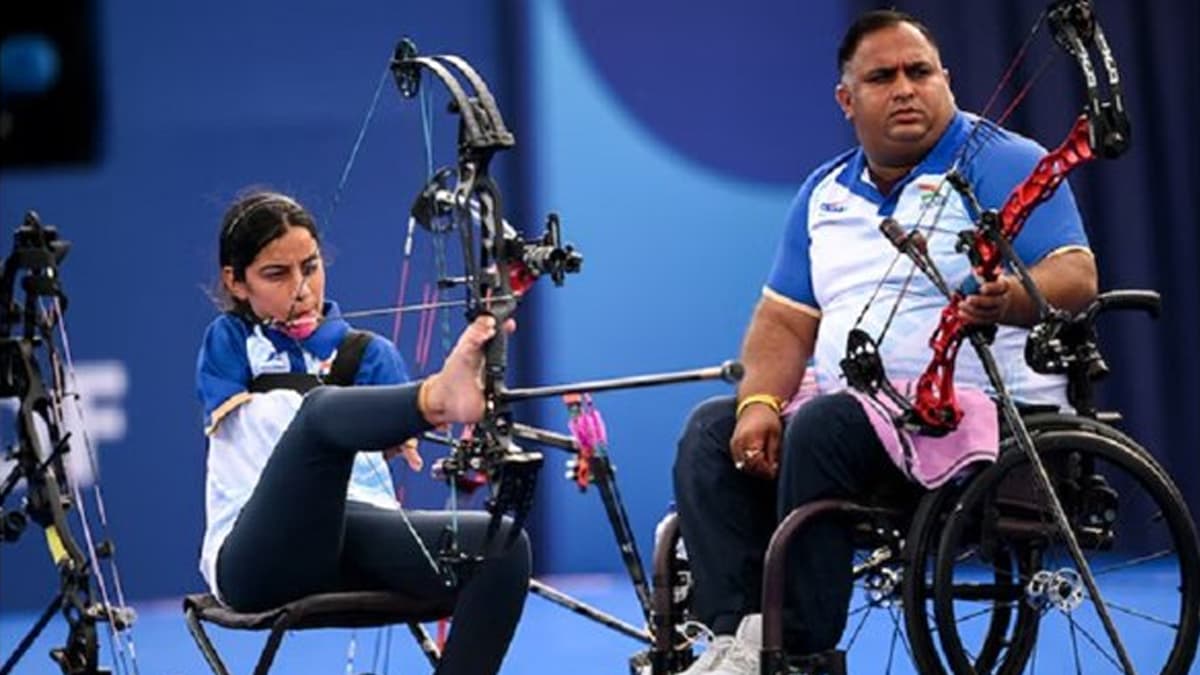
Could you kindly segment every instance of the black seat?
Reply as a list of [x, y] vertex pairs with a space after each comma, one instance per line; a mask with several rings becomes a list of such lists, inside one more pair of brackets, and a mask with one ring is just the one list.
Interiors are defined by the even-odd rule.
[[203, 621], [234, 630], [270, 630], [269, 635], [254, 671], [255, 675], [264, 675], [269, 669], [286, 633], [291, 630], [374, 627], [405, 623], [432, 665], [436, 666], [440, 658], [439, 650], [420, 623], [449, 617], [454, 607], [448, 603], [416, 599], [392, 592], [357, 591], [313, 595], [273, 609], [258, 613], [239, 613], [222, 604], [212, 594], [195, 594], [184, 597], [183, 606], [189, 631], [216, 675], [230, 675], [204, 629]]

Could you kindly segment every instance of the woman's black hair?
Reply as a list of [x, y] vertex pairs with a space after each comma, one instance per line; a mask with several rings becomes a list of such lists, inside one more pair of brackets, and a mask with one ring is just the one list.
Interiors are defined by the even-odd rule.
[[[291, 226], [307, 229], [319, 246], [320, 238], [315, 221], [309, 212], [294, 199], [282, 193], [259, 189], [254, 189], [241, 194], [226, 211], [220, 222], [218, 260], [220, 268], [231, 267], [235, 280], [244, 281], [246, 270], [263, 248], [286, 233]], [[219, 279], [215, 299], [222, 310], [249, 313], [249, 307], [229, 294], [223, 283]]]

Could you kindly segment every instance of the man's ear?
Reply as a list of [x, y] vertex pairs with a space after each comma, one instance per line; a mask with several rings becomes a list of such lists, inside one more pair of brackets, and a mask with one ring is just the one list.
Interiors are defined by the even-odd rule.
[[852, 119], [853, 115], [852, 102], [852, 96], [849, 87], [843, 82], [839, 82], [835, 88], [835, 99], [840, 108], [841, 108], [846, 119]]
[[235, 299], [241, 301], [247, 301], [248, 293], [244, 282], [238, 281], [235, 276], [232, 266], [227, 265], [222, 267], [221, 274], [223, 286], [230, 295]]
[[946, 83], [947, 88], [949, 91], [951, 102], [957, 106], [955, 94], [951, 85], [951, 74], [948, 68], [943, 67], [943, 72]]

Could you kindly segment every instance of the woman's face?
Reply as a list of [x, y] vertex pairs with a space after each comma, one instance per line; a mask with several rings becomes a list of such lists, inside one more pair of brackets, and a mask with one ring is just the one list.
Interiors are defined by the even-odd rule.
[[297, 226], [289, 226], [284, 234], [263, 247], [245, 271], [244, 280], [236, 280], [232, 266], [222, 268], [223, 283], [234, 298], [246, 302], [259, 319], [267, 321], [291, 334], [306, 337], [315, 329], [321, 318], [324, 304], [325, 273], [318, 244], [308, 229]]

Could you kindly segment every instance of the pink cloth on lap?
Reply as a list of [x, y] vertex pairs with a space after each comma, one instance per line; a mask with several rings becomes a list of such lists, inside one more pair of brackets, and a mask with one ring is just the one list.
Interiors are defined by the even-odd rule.
[[[892, 461], [906, 476], [927, 488], [938, 488], [971, 463], [995, 461], [999, 448], [999, 426], [995, 404], [983, 391], [973, 388], [956, 388], [959, 404], [965, 413], [957, 430], [940, 437], [926, 436], [898, 428], [892, 420], [899, 412], [891, 401], [875, 399], [852, 389], [845, 390], [860, 403], [876, 434]], [[819, 394], [811, 368], [806, 374], [799, 390], [784, 409], [784, 414], [790, 416], [799, 407]], [[913, 383], [909, 381], [896, 381], [896, 389], [909, 396]]]

